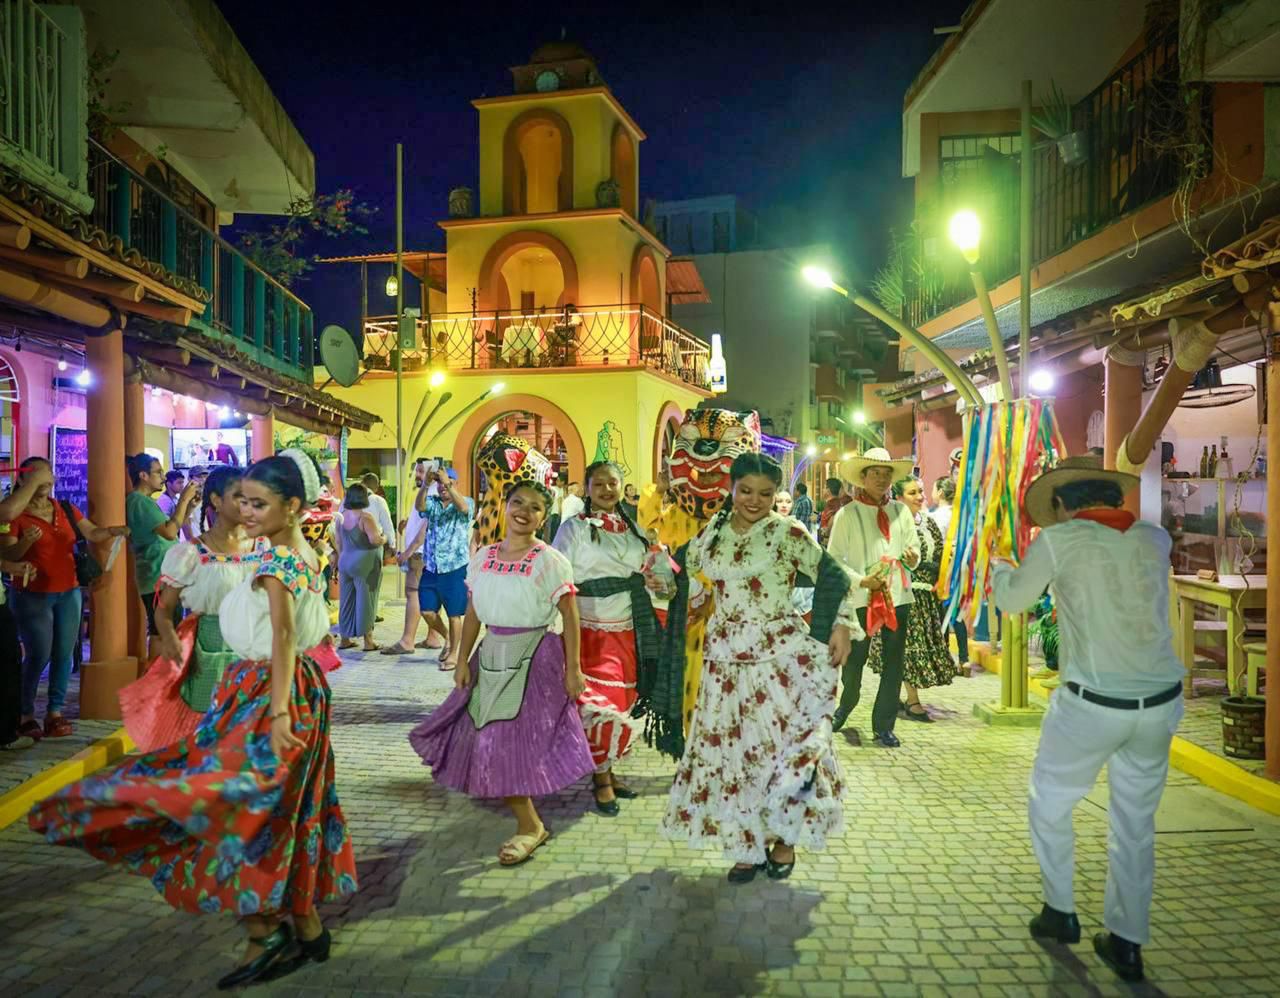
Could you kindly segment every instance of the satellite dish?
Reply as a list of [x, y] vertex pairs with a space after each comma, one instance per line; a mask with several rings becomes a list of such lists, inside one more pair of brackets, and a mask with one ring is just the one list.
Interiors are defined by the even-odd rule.
[[320, 335], [319, 350], [322, 361], [333, 381], [344, 387], [351, 387], [360, 377], [358, 352], [354, 341], [344, 328], [332, 324], [324, 327]]

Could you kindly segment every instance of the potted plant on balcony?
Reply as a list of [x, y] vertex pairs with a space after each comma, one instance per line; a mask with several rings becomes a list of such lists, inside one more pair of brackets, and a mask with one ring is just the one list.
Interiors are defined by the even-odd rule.
[[470, 218], [474, 216], [474, 192], [472, 188], [465, 186], [450, 189], [448, 200], [449, 218]]
[[1086, 130], [1073, 128], [1074, 121], [1073, 106], [1058, 87], [1056, 83], [1051, 81], [1049, 95], [1038, 112], [1033, 113], [1032, 120], [1034, 127], [1052, 141], [1056, 142], [1061, 159], [1066, 166], [1075, 167], [1084, 163], [1088, 157]]

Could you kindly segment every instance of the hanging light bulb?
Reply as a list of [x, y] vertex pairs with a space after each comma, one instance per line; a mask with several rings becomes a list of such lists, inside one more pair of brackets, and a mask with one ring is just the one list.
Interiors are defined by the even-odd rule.
[[393, 272], [387, 279], [385, 285], [385, 292], [388, 297], [396, 297], [399, 292], [399, 281], [397, 275]]
[[58, 372], [65, 372], [68, 368], [68, 364], [62, 351], [60, 349], [57, 364]]
[[86, 388], [92, 384], [92, 375], [87, 367], [83, 367], [74, 379], [77, 385]]

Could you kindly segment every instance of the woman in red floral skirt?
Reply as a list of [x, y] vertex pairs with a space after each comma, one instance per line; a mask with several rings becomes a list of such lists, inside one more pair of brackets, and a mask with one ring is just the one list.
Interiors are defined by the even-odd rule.
[[193, 736], [70, 786], [32, 810], [29, 821], [51, 843], [76, 846], [105, 861], [148, 877], [173, 907], [197, 913], [231, 912], [245, 919], [249, 939], [243, 962], [217, 982], [224, 990], [285, 973], [308, 961], [328, 959], [330, 939], [316, 912], [316, 904], [348, 896], [356, 890], [355, 863], [334, 780], [334, 761], [329, 739], [329, 691], [322, 669], [296, 649], [315, 646], [329, 629], [319, 566], [299, 530], [299, 515], [319, 494], [319, 475], [312, 459], [297, 450], [253, 464], [242, 483], [241, 519], [249, 534], [270, 540], [256, 573], [226, 596], [219, 610], [223, 636], [239, 659], [226, 668], [211, 706]]

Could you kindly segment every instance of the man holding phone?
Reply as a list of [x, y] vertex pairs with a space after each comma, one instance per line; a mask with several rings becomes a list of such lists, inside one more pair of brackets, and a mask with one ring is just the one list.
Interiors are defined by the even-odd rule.
[[448, 649], [439, 662], [442, 670], [456, 665], [461, 635], [461, 620], [467, 609], [466, 573], [470, 554], [470, 535], [475, 509], [474, 501], [456, 490], [457, 473], [438, 460], [428, 463], [425, 488], [421, 489], [415, 506], [424, 521], [422, 557], [423, 569], [418, 588], [420, 611], [425, 614], [441, 614], [456, 619], [448, 629]]

